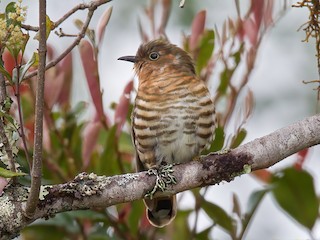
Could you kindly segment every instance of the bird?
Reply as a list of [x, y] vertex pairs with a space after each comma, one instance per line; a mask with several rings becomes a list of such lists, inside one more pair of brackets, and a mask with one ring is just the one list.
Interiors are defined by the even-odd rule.
[[[191, 57], [186, 51], [164, 39], [156, 39], [140, 45], [135, 56], [126, 56], [118, 58], [118, 60], [133, 62], [135, 74], [138, 78], [138, 88], [131, 117], [132, 133], [132, 138], [136, 151], [136, 172], [162, 168], [165, 165], [185, 163], [194, 160], [204, 149], [209, 147], [214, 138], [217, 123], [214, 104], [207, 86], [196, 74], [194, 62]], [[167, 195], [151, 198], [144, 198], [147, 218], [152, 225], [159, 228], [168, 225], [175, 217], [177, 213], [176, 195]]]

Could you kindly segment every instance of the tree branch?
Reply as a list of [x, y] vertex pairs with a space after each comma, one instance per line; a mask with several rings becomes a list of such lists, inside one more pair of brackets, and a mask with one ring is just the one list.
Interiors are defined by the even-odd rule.
[[[9, 142], [8, 138], [5, 132], [4, 117], [1, 117], [0, 120], [0, 138], [2, 143], [3, 143], [5, 151], [6, 151], [8, 159], [9, 168], [12, 172], [16, 172], [15, 164], [13, 154], [12, 149]], [[0, 73], [0, 101], [1, 109], [3, 112], [3, 107], [5, 103], [7, 97], [5, 81], [4, 75]]]
[[[155, 176], [149, 175], [145, 172], [140, 172], [109, 177], [83, 173], [79, 174], [74, 180], [67, 183], [44, 187], [46, 194], [37, 206], [35, 214], [31, 219], [26, 219], [21, 216], [21, 210], [25, 204], [24, 197], [28, 195], [25, 187], [12, 185], [7, 187], [3, 196], [0, 197], [0, 209], [5, 209], [0, 212], [0, 239], [18, 235], [19, 230], [39, 218], [48, 218], [59, 212], [100, 207], [106, 207], [121, 203], [142, 199], [147, 192], [152, 189], [155, 183]], [[222, 181], [231, 181], [237, 176], [247, 173], [251, 170], [256, 170], [269, 167], [289, 156], [301, 150], [315, 145], [320, 143], [319, 133], [320, 131], [320, 115], [316, 115], [276, 131], [268, 135], [254, 140], [224, 154], [218, 154], [212, 153], [206, 156], [201, 156], [200, 160], [174, 166], [174, 175], [177, 180], [177, 184], [169, 186], [168, 192], [172, 194], [195, 188], [216, 184]], [[162, 192], [157, 192], [156, 195], [162, 195]]]
[[25, 213], [26, 218], [32, 218], [38, 203], [41, 184], [42, 168], [42, 155], [43, 127], [43, 120], [44, 98], [45, 69], [46, 63], [46, 54], [47, 50], [46, 41], [46, 0], [39, 0], [39, 27], [40, 25], [39, 34], [39, 62], [37, 79], [36, 96], [35, 116], [34, 147], [34, 153], [32, 165], [31, 176], [31, 187], [26, 206]]
[[[65, 16], [69, 13], [74, 13], [75, 9], [83, 9], [78, 6], [83, 5], [83, 7], [88, 8], [88, 12], [87, 17], [84, 23], [80, 32], [77, 36], [77, 37], [67, 49], [63, 52], [55, 59], [50, 62], [46, 65], [45, 70], [47, 70], [52, 67], [53, 67], [63, 59], [68, 53], [72, 51], [74, 47], [75, 47], [80, 43], [81, 39], [85, 37], [86, 32], [92, 17], [95, 10], [101, 5], [111, 1], [112, 0], [102, 0], [98, 1], [93, 1], [87, 4], [80, 4], [68, 12]], [[37, 74], [38, 70], [34, 70], [36, 71], [30, 72], [31, 73], [25, 75], [24, 80], [33, 77]], [[57, 23], [56, 21], [57, 26], [61, 23]]]

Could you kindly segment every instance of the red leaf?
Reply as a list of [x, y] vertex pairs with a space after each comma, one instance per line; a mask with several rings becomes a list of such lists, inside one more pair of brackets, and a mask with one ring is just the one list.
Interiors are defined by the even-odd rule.
[[304, 149], [298, 152], [297, 155], [297, 159], [295, 163], [294, 164], [294, 168], [298, 170], [301, 170], [306, 159], [307, 155], [309, 151], [309, 148], [305, 148], [307, 149]]
[[268, 27], [273, 24], [273, 19], [272, 14], [274, 6], [274, 1], [272, 0], [270, 0], [266, 2], [266, 7], [265, 7], [263, 20], [265, 27]]
[[57, 101], [60, 105], [65, 105], [69, 103], [71, 91], [72, 79], [73, 70], [72, 65], [73, 60], [72, 58], [72, 54], [70, 53], [60, 62], [59, 67], [62, 74], [63, 72], [63, 80], [62, 84], [63, 86], [60, 90]]
[[160, 35], [161, 36], [166, 36], [165, 31], [170, 14], [171, 6], [171, 0], [162, 0], [162, 10], [163, 8], [161, 19], [160, 25], [158, 31], [158, 32]]
[[259, 29], [263, 15], [264, 6], [265, 0], [251, 0], [251, 7], [250, 12], [253, 14], [254, 18], [256, 24], [258, 29]]
[[98, 23], [97, 26], [97, 35], [98, 43], [100, 46], [105, 30], [107, 25], [110, 19], [112, 12], [113, 7], [110, 7], [104, 12], [100, 18]]
[[86, 169], [90, 163], [90, 158], [93, 151], [96, 145], [98, 138], [99, 132], [102, 127], [102, 126], [101, 122], [95, 119], [91, 121], [85, 126], [83, 133], [83, 141], [82, 156], [84, 169]]
[[53, 46], [52, 46], [49, 44], [47, 44], [47, 53], [48, 61], [52, 61], [55, 54], [55, 50], [54, 50]]
[[192, 23], [192, 27], [191, 34], [189, 41], [189, 47], [191, 51], [196, 49], [199, 41], [200, 36], [203, 34], [204, 30], [206, 15], [206, 10], [202, 10], [196, 15]]
[[34, 139], [34, 117], [32, 117], [30, 118], [24, 122], [25, 130], [28, 142], [29, 143], [31, 147], [33, 147]]
[[118, 217], [120, 222], [125, 222], [127, 219], [131, 211], [132, 206], [131, 203], [126, 203], [121, 210], [120, 212], [119, 210]]
[[51, 151], [52, 153], [51, 139], [50, 132], [52, 132], [52, 129], [47, 125], [49, 124], [48, 121], [45, 120], [43, 123], [43, 147], [46, 151], [50, 153]]
[[[2, 57], [4, 62], [4, 67], [11, 76], [12, 76], [12, 72], [16, 64], [15, 63], [14, 57], [10, 54], [10, 52], [6, 49], [4, 52]], [[18, 55], [19, 62], [21, 62], [21, 54]]]
[[52, 109], [53, 105], [57, 102], [58, 97], [64, 85], [64, 72], [62, 72], [58, 73], [58, 71], [57, 66], [46, 71], [45, 75], [46, 79], [44, 91], [44, 98], [47, 106], [49, 110]]
[[105, 115], [103, 110], [102, 95], [100, 88], [100, 83], [98, 71], [98, 67], [97, 62], [94, 55], [94, 50], [91, 44], [86, 40], [82, 40], [80, 44], [80, 53], [83, 67], [85, 72], [86, 78], [92, 99], [99, 118], [101, 120], [105, 120]]
[[271, 172], [265, 169], [260, 169], [262, 170], [259, 170], [252, 172], [253, 175], [261, 181], [265, 183], [270, 183], [272, 175]]
[[131, 80], [125, 87], [123, 92], [120, 98], [120, 100], [115, 111], [115, 118], [114, 120], [117, 125], [117, 136], [119, 136], [121, 130], [126, 120], [126, 118], [130, 104], [130, 94], [133, 88], [133, 80]]
[[251, 19], [246, 19], [243, 23], [243, 33], [245, 35], [241, 38], [247, 37], [252, 45], [254, 46], [257, 43], [259, 31], [258, 25]]

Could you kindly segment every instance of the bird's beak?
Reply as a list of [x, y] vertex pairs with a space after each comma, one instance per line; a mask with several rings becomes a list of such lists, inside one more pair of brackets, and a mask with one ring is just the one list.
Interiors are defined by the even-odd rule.
[[118, 60], [122, 60], [131, 62], [135, 63], [136, 61], [136, 56], [125, 56], [118, 58]]

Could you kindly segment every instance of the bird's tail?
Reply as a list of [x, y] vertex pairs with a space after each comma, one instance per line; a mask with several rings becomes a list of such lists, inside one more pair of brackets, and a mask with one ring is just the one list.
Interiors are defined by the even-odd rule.
[[169, 196], [159, 197], [152, 199], [145, 199], [144, 201], [147, 208], [146, 210], [148, 219], [151, 224], [156, 227], [163, 227], [167, 225], [175, 218], [177, 211], [176, 197], [174, 194], [173, 196]]

